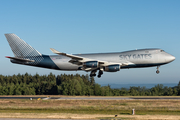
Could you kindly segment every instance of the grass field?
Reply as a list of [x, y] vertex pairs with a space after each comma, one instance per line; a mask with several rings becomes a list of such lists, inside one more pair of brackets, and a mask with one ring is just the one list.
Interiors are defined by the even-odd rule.
[[[5, 99], [7, 100], [0, 100], [0, 117], [7, 117], [28, 118], [76, 118], [80, 119], [80, 118], [84, 119], [109, 118], [114, 118], [114, 115], [118, 115], [118, 118], [129, 119], [160, 119], [158, 118], [165, 119], [180, 119], [180, 100], [174, 100], [170, 99], [166, 100], [115, 100], [24, 100], [26, 99], [20, 100], [11, 100]], [[136, 109], [135, 110], [136, 115], [131, 115], [132, 111], [132, 109]]]

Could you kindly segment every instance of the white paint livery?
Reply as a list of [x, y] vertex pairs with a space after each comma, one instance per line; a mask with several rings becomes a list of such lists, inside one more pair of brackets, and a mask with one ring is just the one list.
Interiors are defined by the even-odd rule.
[[96, 72], [99, 71], [98, 73], [98, 77], [102, 77], [103, 71], [110, 72], [116, 72], [120, 70], [120, 69], [133, 68], [150, 67], [157, 66], [157, 70], [156, 73], [159, 73], [159, 66], [162, 65], [172, 62], [176, 58], [160, 49], [144, 49], [127, 51], [123, 52], [110, 53], [106, 53], [84, 54], [80, 54], [72, 55], [60, 52], [52, 48], [50, 48], [53, 53], [57, 54], [59, 55], [44, 55], [40, 53], [24, 41], [14, 34], [5, 34], [6, 37], [13, 52], [15, 57], [6, 57], [12, 60], [11, 61], [11, 62], [19, 64], [41, 67], [46, 68], [60, 70], [66, 70], [73, 71], [82, 70], [87, 71], [85, 72], [91, 71], [90, 75], [91, 77], [96, 76]]

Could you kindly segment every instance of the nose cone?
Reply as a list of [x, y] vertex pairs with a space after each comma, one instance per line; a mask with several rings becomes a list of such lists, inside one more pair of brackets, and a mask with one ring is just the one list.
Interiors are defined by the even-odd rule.
[[175, 57], [169, 54], [166, 58], [167, 63], [168, 62], [171, 62], [175, 60]]

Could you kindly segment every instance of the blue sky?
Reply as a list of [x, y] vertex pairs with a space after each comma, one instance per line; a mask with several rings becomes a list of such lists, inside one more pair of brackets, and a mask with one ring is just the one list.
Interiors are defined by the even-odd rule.
[[179, 52], [180, 38], [180, 0], [174, 0], [173, 1], [167, 0], [125, 0], [71, 0], [0, 0], [0, 38], [1, 42], [0, 47], [0, 74], [5, 75], [11, 75], [20, 73], [23, 74], [27, 72], [33, 75], [34, 74], [38, 73], [42, 75], [47, 74], [51, 72], [57, 75], [66, 73], [67, 74], [90, 74], [85, 72], [70, 72], [53, 70], [41, 68], [12, 64], [5, 56], [14, 56], [5, 38], [4, 33], [14, 33], [24, 40], [41, 53], [53, 55], [49, 48], [54, 48], [59, 51], [72, 54], [79, 53], [95, 53], [114, 52], [118, 52], [136, 49], [149, 48], [160, 48], [173, 55], [177, 58], [175, 61], [169, 64], [160, 67], [160, 74], [155, 74], [156, 68], [154, 67], [150, 68], [132, 69], [122, 70], [115, 73], [105, 73], [100, 79], [95, 78], [96, 82], [101, 84], [108, 83], [115, 83], [119, 84], [130, 83], [178, 83], [180, 79], [180, 72], [179, 74], [180, 62], [179, 60], [180, 56]]

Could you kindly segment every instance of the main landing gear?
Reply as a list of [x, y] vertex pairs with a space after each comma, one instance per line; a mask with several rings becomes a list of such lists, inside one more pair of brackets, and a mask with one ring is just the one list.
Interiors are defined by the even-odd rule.
[[[97, 76], [96, 75], [97, 70], [93, 70], [90, 74], [90, 78], [91, 77]], [[97, 77], [100, 78], [103, 73], [103, 71], [101, 70], [99, 70], [98, 75]]]
[[97, 70], [93, 70], [92, 72], [91, 70], [90, 77], [92, 77], [96, 76], [96, 74]]
[[100, 78], [103, 73], [103, 72], [104, 71], [100, 70], [99, 69], [98, 78]]
[[159, 68], [161, 66], [157, 66], [157, 70], [156, 73], [159, 74], [160, 73]]

